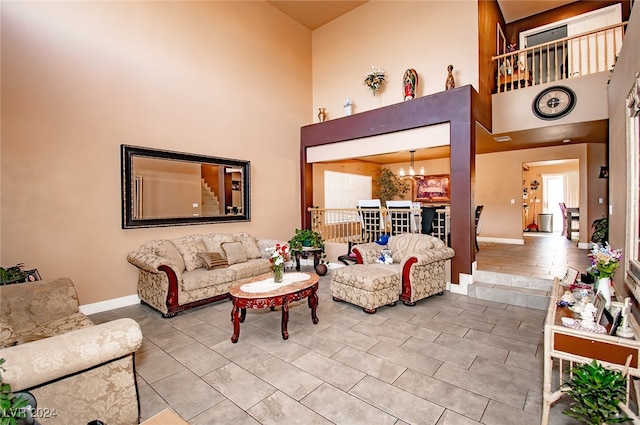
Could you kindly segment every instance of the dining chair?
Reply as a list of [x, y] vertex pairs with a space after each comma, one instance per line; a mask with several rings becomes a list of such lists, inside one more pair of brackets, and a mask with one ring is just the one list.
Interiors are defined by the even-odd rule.
[[482, 205], [478, 205], [475, 210], [474, 231], [475, 229], [474, 239], [475, 241], [476, 251], [479, 251], [479, 246], [478, 242], [477, 237], [481, 229], [481, 220], [480, 222], [481, 215], [483, 211], [484, 206]]
[[412, 201], [386, 201], [387, 210], [390, 227], [390, 234], [395, 235], [403, 233], [416, 233], [417, 227], [411, 210], [412, 206]]
[[381, 203], [380, 199], [373, 199], [371, 200], [359, 200], [357, 208], [358, 210], [358, 215], [361, 225], [361, 237], [363, 242], [375, 242], [383, 232], [384, 228], [382, 221], [381, 208]]

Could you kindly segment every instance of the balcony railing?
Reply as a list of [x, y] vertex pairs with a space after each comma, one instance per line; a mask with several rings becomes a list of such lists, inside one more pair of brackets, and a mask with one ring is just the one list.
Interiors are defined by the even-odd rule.
[[[311, 214], [312, 230], [319, 232], [325, 242], [351, 243], [363, 243], [376, 241], [381, 234], [393, 235], [403, 233], [420, 233], [422, 229], [422, 210], [418, 208], [411, 209], [389, 208], [362, 208], [340, 209], [308, 208]], [[432, 235], [437, 237], [446, 242], [448, 238], [450, 218], [448, 209], [443, 208], [437, 210], [433, 223]]]
[[[497, 65], [497, 92], [509, 91], [529, 86], [552, 82], [556, 82], [570, 78], [608, 71], [612, 69], [623, 42], [624, 33], [627, 22], [623, 22], [591, 31], [567, 37], [550, 42], [519, 50], [505, 53], [492, 57]], [[504, 51], [505, 42], [501, 31], [499, 31], [498, 49]]]

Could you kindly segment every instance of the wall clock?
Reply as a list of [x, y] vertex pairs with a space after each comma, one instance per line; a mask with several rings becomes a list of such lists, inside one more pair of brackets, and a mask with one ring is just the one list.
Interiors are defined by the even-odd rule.
[[546, 120], [554, 120], [565, 116], [572, 111], [576, 103], [576, 96], [573, 90], [567, 87], [561, 86], [554, 86], [545, 89], [538, 94], [533, 101], [532, 105], [532, 109], [535, 115], [540, 118]]

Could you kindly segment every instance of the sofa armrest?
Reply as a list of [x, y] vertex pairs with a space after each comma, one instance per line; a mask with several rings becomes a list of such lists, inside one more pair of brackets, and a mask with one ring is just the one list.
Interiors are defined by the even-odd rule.
[[153, 273], [161, 273], [160, 266], [164, 265], [170, 268], [173, 268], [169, 258], [159, 256], [147, 251], [139, 250], [131, 252], [127, 256], [128, 262], [143, 270]]
[[3, 380], [11, 385], [13, 391], [26, 390], [63, 377], [84, 371], [93, 367], [125, 356], [134, 353], [140, 346], [142, 342], [142, 334], [138, 323], [132, 319], [124, 318], [101, 324], [84, 328], [47, 338], [6, 348], [0, 350], [0, 358], [7, 359], [4, 365]]
[[273, 247], [277, 244], [288, 245], [288, 241], [273, 239], [261, 238], [257, 238], [257, 243], [261, 253], [263, 259], [269, 259], [271, 255], [270, 253], [266, 251], [266, 248]]
[[382, 252], [383, 246], [374, 242], [369, 243], [353, 245], [352, 251], [356, 254], [357, 264], [371, 264], [376, 263]]

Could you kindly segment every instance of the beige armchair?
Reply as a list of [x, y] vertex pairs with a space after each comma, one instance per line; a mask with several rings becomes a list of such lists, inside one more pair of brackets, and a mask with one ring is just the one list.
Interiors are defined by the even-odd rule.
[[133, 358], [133, 353], [141, 346], [142, 336], [139, 325], [133, 319], [121, 319], [94, 326], [89, 318], [79, 312], [77, 295], [70, 279], [62, 278], [57, 280], [0, 286], [0, 358], [6, 359], [3, 381], [12, 385], [12, 391], [30, 391], [37, 400], [36, 418], [42, 425], [84, 425], [93, 420], [98, 419], [109, 425], [114, 424], [122, 425], [139, 424], [139, 412]]

